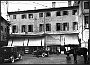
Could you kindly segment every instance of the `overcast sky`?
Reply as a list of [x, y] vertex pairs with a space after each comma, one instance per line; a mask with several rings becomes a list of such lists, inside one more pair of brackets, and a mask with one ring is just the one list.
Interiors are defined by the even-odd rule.
[[[68, 7], [68, 1], [8, 1], [8, 10], [9, 12], [13, 11], [17, 11], [30, 10], [34, 10], [34, 7], [36, 7], [36, 9], [48, 8], [52, 8], [52, 2], [56, 2], [56, 6], [54, 7]], [[7, 15], [6, 17], [7, 13], [7, 10], [6, 1], [1, 1], [1, 12], [2, 14], [1, 15], [6, 19], [7, 19]], [[72, 3], [73, 5], [73, 2]]]

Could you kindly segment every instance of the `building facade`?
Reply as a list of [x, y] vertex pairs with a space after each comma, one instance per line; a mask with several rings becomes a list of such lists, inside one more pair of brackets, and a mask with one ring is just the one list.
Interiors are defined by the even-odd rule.
[[72, 47], [76, 45], [77, 46], [79, 46], [78, 37], [79, 32], [78, 29], [79, 26], [77, 25], [79, 24], [78, 21], [78, 6], [69, 6], [71, 7], [66, 7], [54, 8], [42, 9], [34, 10], [20, 11], [12, 12], [8, 12], [8, 13], [10, 17], [11, 26], [10, 27], [10, 35], [11, 35], [9, 39], [8, 45], [10, 45], [22, 47], [24, 48], [25, 53], [32, 53], [32, 51], [38, 49], [36, 48], [46, 47], [44, 48], [50, 51], [52, 52], [50, 53], [56, 53], [57, 49], [60, 53], [64, 53], [67, 49], [68, 50]]
[[89, 8], [90, 4], [89, 6], [89, 1], [75, 1], [74, 6], [79, 6], [79, 10], [78, 15], [79, 13], [78, 17], [79, 27], [79, 37], [81, 40], [81, 47], [85, 47], [88, 48], [89, 38]]
[[6, 21], [1, 15], [1, 48], [3, 46], [7, 46], [8, 44], [9, 31], [9, 25], [10, 25], [8, 21]]

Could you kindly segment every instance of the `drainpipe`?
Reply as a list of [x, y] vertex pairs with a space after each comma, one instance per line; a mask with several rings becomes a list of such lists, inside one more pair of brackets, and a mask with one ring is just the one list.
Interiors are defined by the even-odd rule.
[[46, 50], [46, 39], [45, 28], [45, 11], [44, 14], [44, 36], [45, 34], [44, 43], [44, 47]]
[[82, 22], [82, 33], [81, 31], [82, 35], [82, 42], [83, 40], [83, 2], [81, 0], [81, 16], [82, 20], [81, 18]]

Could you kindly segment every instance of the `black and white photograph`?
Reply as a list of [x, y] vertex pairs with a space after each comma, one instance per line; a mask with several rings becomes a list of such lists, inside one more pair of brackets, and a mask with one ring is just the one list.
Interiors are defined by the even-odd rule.
[[1, 64], [89, 64], [89, 41], [90, 43], [89, 34], [89, 8], [90, 4], [89, 1], [1, 1], [1, 43], [0, 41], [1, 46], [1, 50], [0, 54], [1, 54], [0, 60]]

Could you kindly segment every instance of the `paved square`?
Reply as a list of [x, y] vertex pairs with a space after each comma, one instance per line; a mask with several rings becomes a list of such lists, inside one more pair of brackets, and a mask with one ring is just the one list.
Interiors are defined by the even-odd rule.
[[[37, 58], [37, 57], [33, 57], [31, 54], [26, 54], [24, 55], [22, 60], [18, 60], [13, 63], [12, 64], [74, 64], [73, 57], [72, 55], [69, 56], [71, 57], [71, 60], [68, 61], [66, 60], [66, 55], [63, 54], [57, 55], [56, 54], [49, 55], [49, 57], [44, 57], [43, 59], [42, 57]], [[83, 56], [77, 56], [78, 59], [77, 60], [79, 62], [77, 64], [84, 64], [83, 60], [84, 61]], [[7, 63], [8, 64], [7, 62], [5, 64]], [[11, 64], [11, 63], [10, 63]]]

